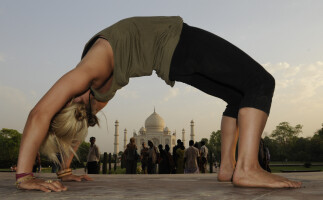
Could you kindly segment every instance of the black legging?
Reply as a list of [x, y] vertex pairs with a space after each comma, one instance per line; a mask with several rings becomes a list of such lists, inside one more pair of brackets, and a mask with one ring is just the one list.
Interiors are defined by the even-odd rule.
[[183, 82], [195, 87], [208, 94], [222, 99], [228, 103], [223, 115], [235, 118], [237, 118], [238, 114], [240, 108], [247, 107], [257, 108], [269, 114], [275, 86], [275, 80], [264, 68], [245, 53], [238, 48], [227, 41], [211, 33], [201, 29], [190, 26], [184, 23], [179, 42], [174, 52], [171, 64], [169, 76], [170, 80]]

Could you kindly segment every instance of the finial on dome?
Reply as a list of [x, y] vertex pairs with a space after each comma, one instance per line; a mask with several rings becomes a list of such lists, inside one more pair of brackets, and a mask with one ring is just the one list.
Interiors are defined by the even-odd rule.
[[155, 112], [155, 105], [154, 107], [154, 114]]

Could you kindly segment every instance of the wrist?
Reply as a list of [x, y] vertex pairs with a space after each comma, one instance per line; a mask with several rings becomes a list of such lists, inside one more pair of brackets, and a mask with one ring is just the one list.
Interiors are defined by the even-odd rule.
[[18, 190], [20, 188], [20, 184], [27, 181], [34, 179], [36, 178], [33, 175], [33, 173], [19, 173], [21, 174], [16, 174], [16, 183], [15, 183]]
[[30, 176], [34, 177], [33, 174], [34, 173], [16, 173], [16, 180], [20, 179], [24, 177]]
[[57, 178], [61, 179], [63, 177], [67, 176], [72, 175], [72, 169], [71, 168], [67, 168], [62, 170], [61, 170], [56, 173], [57, 174]]

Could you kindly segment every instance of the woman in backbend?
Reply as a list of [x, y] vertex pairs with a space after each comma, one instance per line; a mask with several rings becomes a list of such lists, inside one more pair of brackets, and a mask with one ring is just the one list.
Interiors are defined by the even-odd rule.
[[[176, 80], [185, 83], [197, 88], [206, 93], [222, 99], [228, 103], [223, 114], [221, 128], [222, 132], [221, 163], [218, 181], [232, 181], [235, 186], [280, 188], [287, 187], [296, 188], [300, 187], [301, 183], [268, 173], [259, 166], [258, 159], [258, 153], [259, 141], [269, 115], [275, 84], [275, 80], [263, 67], [242, 51], [222, 38], [201, 29], [190, 26], [184, 23], [181, 17], [135, 17], [122, 20], [98, 33], [86, 44], [80, 63], [72, 70], [60, 78], [35, 106], [30, 113], [23, 132], [23, 137], [20, 148], [17, 172], [17, 187], [24, 189], [36, 189], [46, 191], [59, 191], [67, 189], [58, 181], [47, 181], [36, 178], [31, 174], [33, 163], [39, 148], [51, 159], [56, 160], [56, 153], [60, 153], [62, 170], [58, 173], [58, 177], [63, 181], [86, 178], [73, 175], [69, 167], [74, 152], [78, 148], [78, 144], [85, 138], [88, 126], [94, 126], [97, 122], [95, 114], [105, 106], [113, 97], [117, 90], [128, 84], [130, 78], [151, 75], [153, 70], [168, 84], [173, 86]], [[234, 152], [239, 137], [237, 164]]]

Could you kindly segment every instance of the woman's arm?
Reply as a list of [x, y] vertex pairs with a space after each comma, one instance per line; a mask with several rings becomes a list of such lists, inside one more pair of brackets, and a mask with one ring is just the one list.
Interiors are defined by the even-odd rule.
[[[66, 74], [57, 81], [53, 86], [42, 98], [32, 110], [29, 115], [25, 126], [19, 152], [17, 171], [17, 174], [22, 173], [28, 173], [32, 171], [32, 166], [39, 148], [47, 134], [50, 123], [55, 114], [61, 110], [71, 99], [87, 91], [91, 85], [98, 87], [104, 83], [110, 75], [113, 69], [111, 65], [114, 62], [110, 60], [111, 58], [112, 51], [111, 47], [107, 41], [98, 40], [93, 46], [77, 67]], [[27, 188], [25, 189], [40, 189], [40, 187]], [[27, 184], [21, 184], [22, 186]]]
[[74, 95], [79, 94], [87, 90], [92, 79], [86, 72], [84, 68], [76, 68], [65, 75], [55, 84], [39, 102], [30, 113], [27, 120], [23, 133], [23, 135], [20, 147], [18, 163], [17, 173], [21, 173], [30, 172], [32, 169], [32, 164], [36, 156], [38, 150], [40, 146], [47, 134], [50, 122], [53, 117]]

